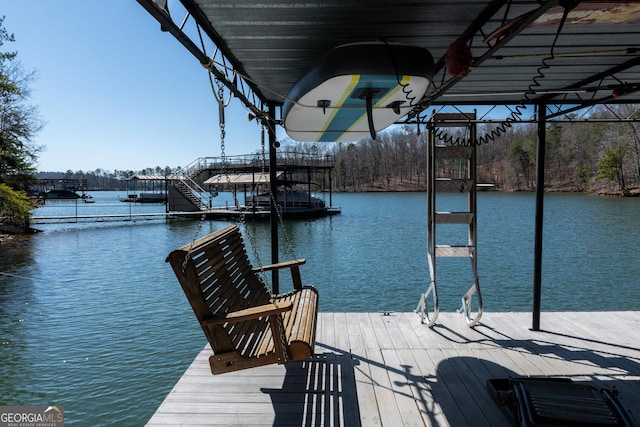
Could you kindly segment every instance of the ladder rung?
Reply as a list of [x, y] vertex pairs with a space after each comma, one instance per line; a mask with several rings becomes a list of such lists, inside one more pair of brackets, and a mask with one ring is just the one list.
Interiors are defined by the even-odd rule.
[[470, 224], [473, 219], [474, 214], [470, 212], [435, 212], [435, 222], [438, 224]]
[[438, 127], [442, 127], [446, 126], [451, 127], [459, 127], [468, 125], [470, 121], [475, 121], [476, 117], [476, 113], [437, 113], [432, 116], [430, 120], [435, 123]]
[[436, 245], [435, 256], [440, 257], [466, 257], [471, 256], [471, 252], [473, 248], [472, 246], [465, 246], [443, 245]]
[[441, 145], [435, 145], [436, 150], [435, 159], [467, 159], [471, 158], [474, 150], [473, 146], [442, 145]]
[[470, 191], [474, 184], [474, 180], [468, 179], [441, 178], [440, 178], [436, 178], [435, 183], [435, 191], [444, 192], [457, 192], [466, 193]]

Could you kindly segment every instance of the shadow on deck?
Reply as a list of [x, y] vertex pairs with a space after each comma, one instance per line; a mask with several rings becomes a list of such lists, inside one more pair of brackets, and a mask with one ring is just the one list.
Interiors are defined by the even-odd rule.
[[270, 366], [213, 377], [208, 370], [208, 349], [203, 350], [150, 421], [148, 425], [210, 425], [389, 426], [412, 425], [443, 426], [513, 425], [502, 408], [494, 401], [486, 386], [488, 379], [519, 377], [561, 377], [617, 391], [636, 424], [640, 426], [640, 350], [632, 344], [638, 342], [639, 312], [619, 313], [550, 313], [549, 331], [532, 332], [522, 326], [526, 321], [526, 313], [489, 313], [475, 329], [468, 328], [456, 314], [445, 313], [441, 324], [432, 329], [425, 328], [413, 313], [398, 313], [387, 317], [377, 313], [320, 313], [316, 358], [281, 366]]

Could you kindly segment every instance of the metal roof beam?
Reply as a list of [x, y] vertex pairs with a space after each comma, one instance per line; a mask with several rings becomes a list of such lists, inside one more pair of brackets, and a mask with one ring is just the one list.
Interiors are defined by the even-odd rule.
[[[549, 0], [534, 10], [524, 19], [510, 31], [485, 51], [483, 55], [473, 61], [472, 68], [476, 68], [487, 60], [492, 58], [495, 54], [516, 36], [530, 25], [537, 19], [551, 8], [557, 6], [560, 0]], [[460, 37], [464, 39], [470, 38], [479, 32], [482, 28], [507, 2], [500, 0], [491, 3], [478, 17]], [[424, 97], [417, 107], [409, 115], [409, 119], [428, 107], [432, 101], [436, 99], [445, 93], [465, 76], [454, 76], [432, 92]], [[444, 56], [436, 63], [436, 75], [444, 66]]]
[[[190, 16], [194, 19], [198, 32], [204, 31], [216, 47], [216, 51], [222, 58], [222, 65], [216, 64], [215, 57], [209, 57], [172, 19], [167, 9], [163, 9], [153, 0], [136, 0], [143, 8], [159, 22], [162, 30], [168, 32], [190, 52], [200, 63], [229, 89], [233, 95], [258, 116], [262, 116], [266, 99], [253, 83], [245, 79], [246, 72], [237, 66], [237, 61], [231, 59], [228, 49], [219, 45], [219, 40], [202, 26], [199, 20], [206, 19], [192, 1], [182, 0], [183, 5], [186, 9], [188, 14], [184, 21]], [[231, 71], [227, 65], [227, 63], [231, 64]]]
[[[616, 66], [575, 83], [564, 89], [575, 89], [580, 88], [595, 82], [601, 81], [608, 77], [613, 77], [615, 74], [636, 66], [640, 66], [640, 57], [636, 57]], [[587, 101], [577, 106], [562, 110], [547, 116], [548, 119], [563, 115], [594, 105], [607, 103], [620, 97], [613, 92], [616, 88], [608, 86], [603, 88], [593, 88], [594, 95], [603, 90], [611, 91], [609, 95], [598, 98], [594, 97]], [[624, 95], [635, 93], [640, 91], [640, 82], [628, 84], [622, 82], [618, 87], [625, 90]], [[540, 102], [544, 102], [551, 98], [550, 96], [540, 98]]]
[[[605, 78], [612, 77], [615, 79], [615, 74], [640, 65], [640, 55], [623, 63], [610, 68], [604, 71], [595, 74], [585, 79], [581, 80], [558, 91], [559, 92], [573, 90], [579, 90], [592, 83], [604, 80]], [[623, 94], [628, 94], [637, 91], [640, 86], [640, 82], [628, 84], [626, 83], [620, 83], [619, 85], [602, 87], [597, 87], [584, 90], [590, 92], [597, 92], [603, 90], [612, 91], [619, 88], [622, 89], [626, 88], [628, 91]], [[541, 102], [551, 101], [554, 97], [554, 95], [546, 95], [537, 99]]]

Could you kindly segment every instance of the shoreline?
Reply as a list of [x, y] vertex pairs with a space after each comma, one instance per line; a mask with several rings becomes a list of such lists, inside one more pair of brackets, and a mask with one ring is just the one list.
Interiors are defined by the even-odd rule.
[[[14, 223], [4, 222], [0, 220], [0, 245], [11, 243], [17, 243], [23, 241], [40, 232], [40, 230], [29, 227], [25, 228], [16, 226]], [[551, 188], [544, 191], [547, 193], [581, 193], [587, 195], [594, 195], [600, 197], [617, 197], [622, 198], [633, 197], [640, 197], [640, 188], [633, 188], [625, 191], [619, 190], [602, 190], [592, 191], [594, 190], [583, 191], [573, 190], [565, 188], [559, 189]], [[357, 191], [345, 190], [333, 190], [333, 192], [338, 194], [342, 193], [346, 194], [359, 193], [396, 193], [425, 192], [425, 189], [399, 189], [389, 190], [376, 187], [372, 187], [367, 189], [361, 189]], [[532, 193], [536, 190], [510, 190], [487, 189], [478, 192], [492, 192], [515, 193], [521, 192], [528, 193]], [[104, 190], [87, 190], [90, 191], [106, 191]]]

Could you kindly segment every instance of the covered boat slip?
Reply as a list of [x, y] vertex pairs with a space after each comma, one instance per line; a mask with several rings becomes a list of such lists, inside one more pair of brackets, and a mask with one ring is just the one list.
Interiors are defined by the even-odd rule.
[[[319, 313], [315, 351], [313, 359], [212, 376], [207, 361], [212, 349], [204, 348], [150, 421], [148, 425], [427, 425], [442, 426], [511, 425], [488, 391], [486, 380], [519, 376], [563, 377], [618, 390], [639, 425], [640, 387], [639, 313], [541, 313], [546, 128], [548, 123], [580, 121], [587, 108], [612, 103], [640, 104], [640, 48], [637, 44], [640, 5], [634, 2], [480, 0], [446, 1], [295, 1], [265, 2], [194, 0], [167, 1], [137, 0], [218, 82], [219, 93], [227, 92], [243, 103], [268, 134], [269, 182], [277, 182], [277, 127], [296, 140], [345, 141], [371, 137], [390, 123], [413, 126], [425, 133], [432, 125], [431, 116], [473, 110], [477, 106], [504, 111], [504, 118], [475, 116], [457, 125], [487, 124], [490, 128], [452, 145], [453, 133], [437, 134], [437, 140], [449, 145], [476, 146], [493, 143], [516, 123], [537, 123], [535, 223], [530, 224], [535, 238], [533, 253], [533, 302], [532, 313], [484, 313], [479, 323], [468, 324], [460, 314], [442, 313], [429, 329], [415, 313]], [[328, 68], [316, 66], [327, 54], [347, 45], [363, 48], [373, 42], [392, 54], [366, 55], [346, 76], [327, 73], [316, 79], [313, 74]], [[434, 61], [419, 71], [402, 66], [419, 55], [416, 50], [400, 61], [389, 47], [397, 43], [430, 52]], [[272, 263], [278, 262], [278, 225], [271, 214]], [[634, 124], [638, 114], [609, 120]], [[372, 66], [387, 61], [380, 71]], [[215, 96], [221, 106], [226, 96]], [[322, 283], [315, 283], [322, 295]]]
[[149, 421], [148, 426], [188, 425], [193, 426], [235, 425], [268, 426], [294, 425], [331, 426], [511, 426], [511, 421], [491, 396], [486, 385], [488, 379], [526, 376], [561, 377], [610, 389], [615, 388], [636, 426], [640, 424], [640, 312], [543, 312], [545, 329], [537, 332], [528, 330], [530, 313], [485, 313], [481, 323], [474, 328], [469, 328], [459, 313], [440, 313], [438, 325], [431, 329], [421, 324], [415, 313], [338, 313], [320, 312], [318, 318], [315, 358], [283, 365], [272, 365], [220, 375], [211, 375], [209, 364], [210, 347], [203, 349]]

